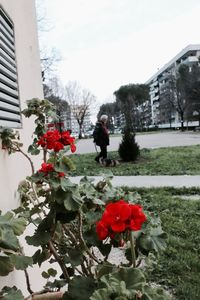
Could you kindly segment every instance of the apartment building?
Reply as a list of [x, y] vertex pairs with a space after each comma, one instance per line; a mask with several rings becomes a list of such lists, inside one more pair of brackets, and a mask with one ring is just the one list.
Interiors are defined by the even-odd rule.
[[[26, 100], [34, 98], [43, 98], [43, 93], [39, 53], [36, 18], [35, 4], [35, 0], [0, 0], [0, 129], [6, 127], [12, 128], [18, 131], [21, 140], [23, 144], [23, 149], [26, 153], [28, 147], [32, 142], [32, 134], [34, 130], [34, 120], [24, 118], [21, 114], [21, 110], [26, 107]], [[29, 162], [19, 153], [9, 155], [7, 151], [2, 149], [0, 140], [0, 187], [1, 195], [0, 210], [4, 213], [9, 210], [18, 207], [20, 203], [18, 198], [17, 189], [19, 182], [32, 173]], [[26, 286], [23, 272], [12, 272], [9, 276], [1, 277], [0, 288], [6, 285], [17, 286], [24, 291]], [[39, 167], [41, 163], [40, 160], [32, 157], [36, 167]], [[38, 286], [38, 278], [35, 278], [34, 287]]]
[[170, 119], [166, 116], [161, 116], [160, 112], [160, 108], [162, 92], [168, 80], [169, 74], [175, 75], [181, 63], [182, 64], [186, 64], [190, 65], [196, 63], [198, 63], [200, 55], [200, 44], [193, 44], [186, 47], [173, 58], [166, 64], [147, 81], [146, 84], [149, 84], [150, 88], [151, 113], [152, 117], [152, 125], [157, 125], [160, 127], [169, 127], [173, 124], [174, 127], [180, 127], [180, 122], [179, 118], [178, 113], [174, 110], [170, 112]]

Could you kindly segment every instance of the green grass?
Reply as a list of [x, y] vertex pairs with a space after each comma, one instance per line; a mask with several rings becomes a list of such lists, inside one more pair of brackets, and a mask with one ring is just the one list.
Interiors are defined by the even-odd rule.
[[200, 198], [200, 189], [194, 188], [190, 189], [158, 188], [153, 189], [136, 189], [142, 197], [143, 206], [151, 210], [159, 215], [162, 221], [162, 227], [168, 236], [167, 249], [159, 256], [158, 263], [149, 274], [149, 279], [152, 281], [167, 287], [175, 297], [175, 299], [182, 300], [200, 300], [200, 201], [188, 200], [184, 200], [179, 197], [179, 195], [185, 195], [198, 194]]
[[[134, 175], [200, 175], [200, 145], [193, 146], [174, 147], [154, 149], [151, 150], [147, 149], [141, 149], [140, 156], [136, 162], [127, 162], [129, 163], [121, 162], [117, 167], [113, 167], [105, 168], [111, 170], [114, 175], [125, 175], [129, 176]], [[80, 155], [74, 154], [70, 156], [76, 166], [76, 171], [71, 174], [72, 176], [83, 175], [99, 175], [105, 169], [94, 161], [95, 153], [91, 154], [84, 154]], [[118, 153], [119, 152], [109, 152], [108, 157], [114, 159], [120, 159]]]

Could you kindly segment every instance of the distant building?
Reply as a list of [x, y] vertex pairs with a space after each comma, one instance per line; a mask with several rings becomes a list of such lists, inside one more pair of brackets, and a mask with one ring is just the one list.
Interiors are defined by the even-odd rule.
[[160, 113], [160, 102], [162, 94], [163, 88], [167, 81], [169, 74], [175, 74], [181, 64], [186, 64], [190, 65], [198, 62], [200, 57], [200, 44], [196, 44], [194, 45], [189, 45], [185, 48], [166, 64], [147, 81], [146, 84], [149, 84], [150, 88], [151, 115], [152, 117], [152, 125], [165, 125], [171, 127], [171, 123], [175, 124], [178, 126], [180, 121], [178, 114], [176, 111], [171, 112], [170, 121], [169, 125], [169, 120], [165, 115], [161, 116]]
[[66, 110], [61, 112], [60, 115], [60, 120], [63, 124], [64, 129], [66, 130], [71, 129], [71, 114], [70, 105]]

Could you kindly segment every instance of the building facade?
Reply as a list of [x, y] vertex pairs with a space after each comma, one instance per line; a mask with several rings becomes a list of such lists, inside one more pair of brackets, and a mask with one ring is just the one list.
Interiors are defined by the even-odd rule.
[[[21, 115], [21, 111], [26, 107], [26, 100], [37, 98], [43, 99], [43, 92], [40, 63], [37, 29], [35, 2], [34, 0], [0, 0], [0, 129], [6, 127], [12, 128], [18, 131], [21, 140], [23, 144], [23, 151], [27, 152], [28, 147], [32, 142], [32, 134], [34, 130], [34, 120], [25, 118]], [[0, 140], [0, 183], [1, 199], [0, 210], [4, 213], [19, 206], [19, 201], [17, 191], [18, 185], [21, 180], [25, 179], [26, 176], [31, 174], [31, 168], [29, 162], [19, 153], [9, 155], [6, 150], [2, 149]], [[10, 274], [9, 276], [1, 277], [0, 288], [6, 285], [17, 286], [25, 292], [25, 278], [23, 272], [18, 271]], [[33, 158], [36, 168], [41, 165], [40, 159]], [[35, 278], [34, 289], [36, 287], [39, 278]], [[31, 255], [31, 250], [28, 250], [28, 255]]]
[[170, 126], [179, 127], [180, 125], [180, 121], [178, 113], [173, 108], [171, 111], [169, 105], [163, 114], [160, 113], [161, 107], [161, 99], [163, 94], [166, 89], [168, 80], [170, 75], [175, 75], [178, 69], [181, 64], [185, 64], [190, 65], [199, 62], [200, 54], [200, 44], [196, 44], [194, 45], [189, 45], [180, 52], [171, 60], [166, 64], [145, 83], [149, 84], [150, 90], [151, 113], [152, 119], [152, 126], [167, 127], [172, 127]]

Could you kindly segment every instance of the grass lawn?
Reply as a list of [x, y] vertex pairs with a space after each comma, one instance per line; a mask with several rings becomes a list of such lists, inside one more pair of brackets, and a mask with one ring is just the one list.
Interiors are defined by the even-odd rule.
[[[114, 175], [128, 175], [126, 176], [136, 175], [200, 175], [200, 145], [196, 145], [192, 146], [188, 146], [174, 147], [154, 149], [151, 150], [147, 149], [141, 149], [140, 156], [136, 162], [127, 162], [129, 163], [121, 162], [117, 167], [113, 167], [105, 168], [111, 170]], [[80, 155], [76, 154], [70, 155], [71, 159], [75, 163], [76, 167], [76, 171], [71, 174], [72, 176], [83, 175], [99, 175], [105, 169], [94, 161], [95, 153], [93, 154], [84, 154]], [[109, 152], [108, 157], [114, 159], [119, 159], [118, 152]]]
[[167, 248], [159, 257], [158, 262], [149, 273], [149, 279], [168, 288], [178, 300], [200, 300], [200, 200], [182, 200], [179, 195], [187, 195], [198, 194], [200, 199], [200, 189], [191, 188], [193, 189], [156, 188], [154, 189], [134, 189], [134, 191], [138, 191], [142, 198], [143, 206], [151, 210], [159, 215], [162, 221], [163, 230], [168, 234]]
[[[176, 300], [200, 300], [200, 200], [187, 200], [181, 198], [182, 195], [189, 196], [194, 195], [198, 195], [200, 199], [200, 188], [184, 188], [180, 189], [170, 188], [154, 188], [150, 189], [140, 188], [128, 188], [138, 192], [141, 196], [141, 200], [143, 207], [159, 215], [162, 221], [162, 226], [168, 237], [167, 244], [167, 248], [159, 257], [157, 263], [149, 271], [148, 277], [152, 282], [160, 284], [170, 290]], [[134, 163], [125, 163], [121, 162], [119, 166], [106, 169], [113, 171], [111, 172], [115, 175], [161, 175], [200, 175], [200, 146], [190, 146], [163, 148], [150, 150], [142, 148], [140, 158]], [[94, 161], [95, 154], [86, 154], [80, 155], [72, 154], [71, 158], [75, 164], [77, 169], [72, 175], [97, 175], [106, 170]], [[109, 152], [109, 158], [119, 159], [117, 152]]]

